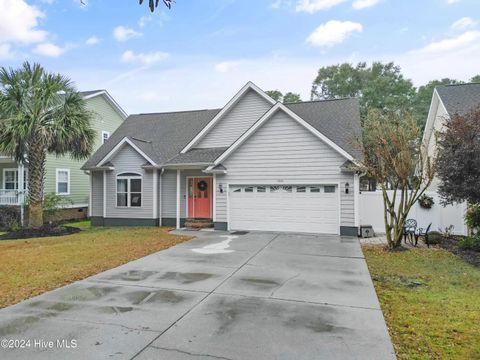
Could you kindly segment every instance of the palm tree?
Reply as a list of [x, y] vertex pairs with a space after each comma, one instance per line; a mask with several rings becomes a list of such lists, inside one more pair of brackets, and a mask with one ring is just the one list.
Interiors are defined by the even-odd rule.
[[0, 153], [12, 156], [17, 162], [28, 165], [29, 174], [28, 191], [29, 227], [37, 228], [43, 226], [43, 212], [42, 208], [46, 158], [47, 154], [54, 154], [58, 156], [70, 154], [72, 158], [78, 160], [87, 158], [91, 152], [95, 135], [90, 123], [91, 116], [82, 97], [76, 90], [71, 80], [59, 74], [47, 73], [41, 65], [25, 62], [20, 69], [12, 69], [0, 68]]
[[[158, 7], [160, 0], [149, 0], [149, 7], [151, 12], [154, 12], [155, 8]], [[170, 10], [173, 0], [163, 0], [163, 2]], [[139, 4], [142, 5], [144, 0], [139, 0]]]

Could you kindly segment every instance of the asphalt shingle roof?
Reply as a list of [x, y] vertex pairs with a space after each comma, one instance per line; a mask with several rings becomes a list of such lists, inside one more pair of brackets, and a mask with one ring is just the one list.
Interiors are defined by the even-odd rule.
[[449, 115], [459, 114], [460, 115], [464, 115], [475, 108], [480, 106], [480, 83], [471, 83], [467, 84], [463, 84], [441, 86], [435, 87]]
[[[106, 143], [102, 145], [84, 165], [82, 169], [89, 169], [95, 167], [123, 138], [127, 137], [146, 154], [159, 165], [168, 165], [192, 163], [211, 163], [227, 149], [225, 148], [193, 149], [184, 154], [180, 154], [181, 150], [216, 116], [221, 109], [130, 115], [111, 136]], [[354, 157], [360, 157], [355, 140], [361, 135], [359, 105], [357, 98], [306, 102], [287, 104], [286, 106]]]

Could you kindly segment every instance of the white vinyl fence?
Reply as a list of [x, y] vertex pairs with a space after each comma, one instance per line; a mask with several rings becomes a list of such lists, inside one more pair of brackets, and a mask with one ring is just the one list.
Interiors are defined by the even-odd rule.
[[[450, 225], [454, 225], [453, 233], [459, 235], [467, 235], [467, 227], [464, 222], [464, 216], [466, 209], [466, 203], [455, 205], [451, 205], [444, 207], [440, 204], [440, 198], [436, 192], [426, 192], [427, 195], [432, 197], [435, 203], [431, 209], [424, 209], [417, 202], [412, 208], [408, 217], [417, 221], [419, 227], [425, 228], [432, 222], [431, 231], [443, 230]], [[385, 233], [384, 221], [383, 198], [381, 190], [373, 192], [362, 192], [359, 196], [359, 212], [361, 225], [371, 225], [376, 233]], [[397, 194], [397, 205], [400, 200], [399, 194]], [[389, 191], [390, 199], [393, 195], [393, 191]]]

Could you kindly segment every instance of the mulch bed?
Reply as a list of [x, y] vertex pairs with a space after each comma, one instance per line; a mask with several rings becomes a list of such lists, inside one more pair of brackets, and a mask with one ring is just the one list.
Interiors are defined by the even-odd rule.
[[52, 237], [69, 235], [77, 233], [81, 231], [81, 229], [75, 227], [67, 226], [58, 226], [56, 227], [47, 226], [37, 229], [21, 229], [23, 230], [9, 232], [0, 236], [0, 240], [14, 240], [34, 238], [45, 237]]
[[446, 238], [443, 238], [438, 245], [443, 248], [459, 256], [467, 262], [475, 266], [480, 267], [480, 253], [472, 250], [463, 249], [458, 246], [458, 240]]

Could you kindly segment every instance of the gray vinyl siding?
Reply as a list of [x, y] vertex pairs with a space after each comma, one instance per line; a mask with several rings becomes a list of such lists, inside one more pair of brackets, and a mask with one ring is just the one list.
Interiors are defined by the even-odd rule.
[[[126, 145], [109, 161], [114, 165], [115, 171], [107, 171], [106, 180], [107, 178], [107, 192], [106, 197], [107, 209], [106, 218], [153, 218], [153, 170], [142, 170], [142, 166], [147, 161], [135, 150], [129, 145]], [[134, 172], [142, 174], [142, 206], [138, 208], [127, 208], [117, 207], [116, 202], [116, 176], [126, 172]]]
[[[277, 184], [300, 183], [306, 184], [327, 183], [335, 184], [340, 183], [341, 213], [340, 226], [354, 226], [354, 208], [353, 175], [342, 173], [340, 167], [346, 159], [283, 112], [278, 112], [259, 129], [227, 159], [223, 163], [229, 172], [224, 175], [217, 175], [217, 184], [224, 184], [225, 190], [227, 184]], [[227, 222], [227, 191], [220, 193], [217, 185], [216, 202], [216, 222]], [[348, 181], [350, 188], [350, 194], [345, 194], [344, 187]]]
[[[176, 218], [176, 198], [177, 170], [166, 170], [162, 177], [162, 218]], [[186, 185], [187, 177], [191, 176], [206, 177], [208, 176], [200, 170], [181, 170], [181, 181], [180, 190], [181, 194], [180, 201], [180, 218], [186, 218]]]
[[92, 203], [91, 216], [99, 217], [103, 216], [103, 172], [92, 172]]
[[249, 128], [264, 114], [273, 106], [266, 100], [253, 90], [249, 90], [233, 107], [208, 133], [195, 147], [202, 148], [228, 147], [244, 133]]

